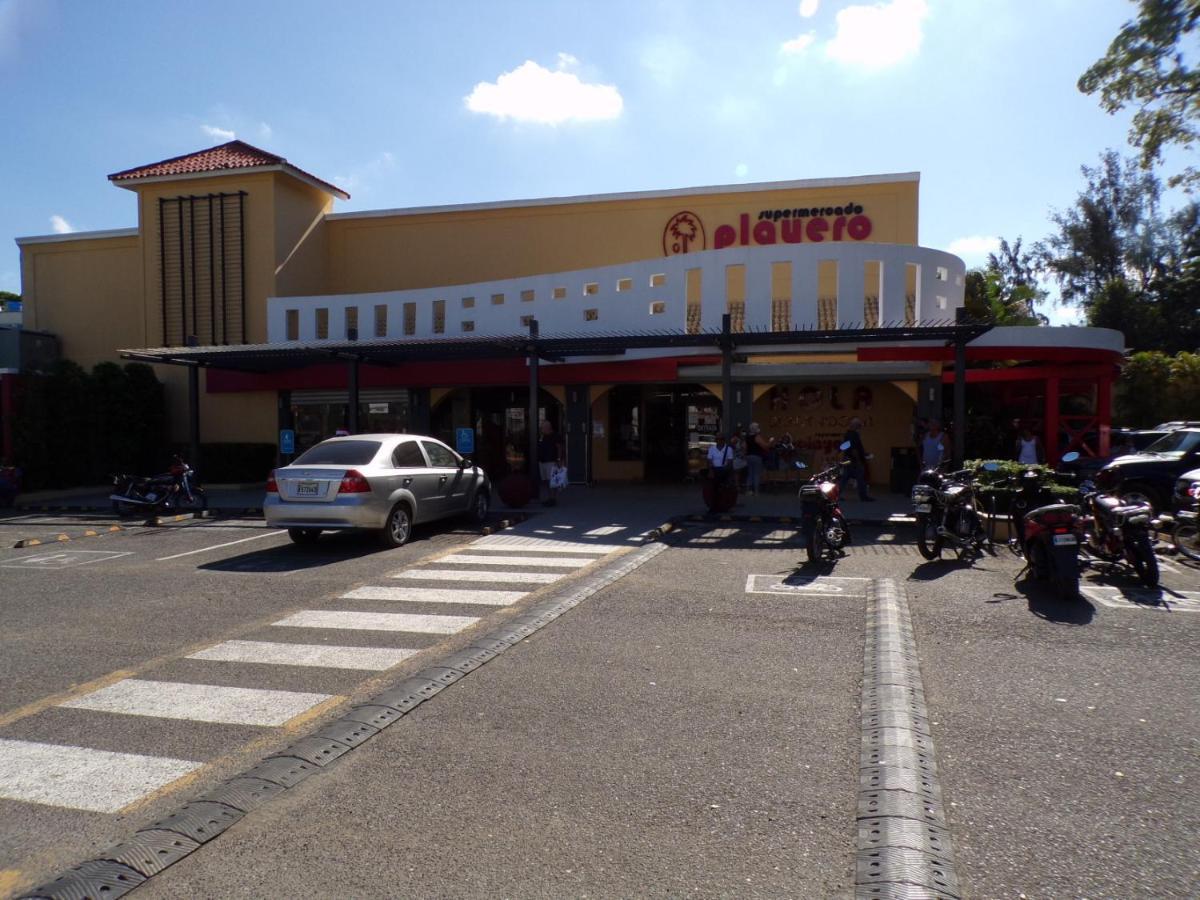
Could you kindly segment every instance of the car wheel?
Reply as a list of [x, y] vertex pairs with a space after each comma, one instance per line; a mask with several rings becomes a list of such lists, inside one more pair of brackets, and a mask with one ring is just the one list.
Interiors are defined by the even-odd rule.
[[1162, 508], [1157, 492], [1145, 484], [1138, 482], [1132, 482], [1119, 490], [1119, 496], [1123, 504], [1145, 503], [1151, 506], [1152, 512], [1156, 513]]
[[490, 509], [490, 498], [487, 492], [483, 490], [477, 490], [473, 501], [471, 513], [470, 513], [472, 521], [476, 524], [482, 525], [487, 519]]
[[295, 543], [301, 545], [309, 545], [314, 544], [318, 541], [321, 531], [318, 529], [296, 528], [290, 528], [288, 531], [289, 538]]
[[411, 509], [404, 502], [395, 506], [390, 513], [380, 536], [385, 547], [395, 548], [405, 545], [411, 536], [412, 522]]

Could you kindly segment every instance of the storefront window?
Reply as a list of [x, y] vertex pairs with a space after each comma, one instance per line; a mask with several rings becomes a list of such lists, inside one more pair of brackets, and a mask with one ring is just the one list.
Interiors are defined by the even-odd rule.
[[641, 418], [642, 386], [619, 386], [612, 389], [609, 393], [609, 459], [614, 460], [642, 460], [642, 439]]
[[[292, 413], [298, 454], [324, 440], [335, 435], [338, 429], [349, 429], [348, 404], [344, 402], [304, 401], [292, 403]], [[409, 431], [409, 403], [406, 396], [398, 400], [361, 402], [359, 406], [358, 433], [403, 433]]]

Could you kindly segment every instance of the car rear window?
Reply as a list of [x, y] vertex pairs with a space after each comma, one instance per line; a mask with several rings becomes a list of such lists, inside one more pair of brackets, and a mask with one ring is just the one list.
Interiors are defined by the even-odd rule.
[[380, 449], [381, 443], [377, 441], [352, 440], [350, 441], [327, 441], [312, 447], [296, 460], [292, 465], [310, 465], [323, 464], [346, 465], [364, 465], [370, 463]]

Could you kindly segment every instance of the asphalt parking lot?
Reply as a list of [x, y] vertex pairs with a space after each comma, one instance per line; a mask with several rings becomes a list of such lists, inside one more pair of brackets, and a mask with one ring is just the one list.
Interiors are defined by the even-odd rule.
[[[1167, 557], [1162, 591], [1146, 593], [1121, 571], [1091, 572], [1081, 602], [1063, 606], [1039, 585], [1015, 579], [1020, 564], [1004, 549], [971, 564], [920, 559], [904, 526], [856, 528], [856, 542], [835, 566], [808, 567], [791, 526], [699, 522], [667, 536], [666, 550], [365, 744], [138, 889], [145, 896], [291, 896], [303, 893], [547, 896], [579, 895], [840, 896], [853, 893], [865, 584], [889, 578], [907, 593], [962, 897], [1192, 896], [1200, 875], [1194, 802], [1200, 735], [1200, 570]], [[403, 550], [383, 553], [361, 538], [332, 538], [311, 555], [251, 521], [205, 522], [123, 532], [52, 547], [0, 551], [5, 621], [0, 689], [0, 740], [206, 762], [200, 773], [109, 813], [1, 799], [0, 887], [14, 891], [88, 856], [316, 725], [328, 711], [319, 700], [278, 727], [183, 720], [75, 701], [127, 679], [355, 698], [379, 672], [187, 657], [239, 641], [425, 651], [385, 671], [399, 677], [469, 634], [414, 634], [312, 619], [281, 627], [296, 612], [391, 613], [399, 604], [371, 585], [511, 591], [509, 606], [404, 602], [405, 611], [497, 621], [572, 582], [555, 576], [613, 565], [633, 543], [596, 528], [591, 551], [574, 549], [581, 532], [534, 519], [490, 547], [464, 549], [479, 534], [452, 527], [428, 530]], [[413, 570], [494, 571], [511, 555], [513, 576], [551, 579], [507, 584], [393, 576]], [[519, 548], [520, 541], [554, 539], [557, 526], [565, 552]], [[28, 562], [74, 549], [117, 556]], [[575, 570], [544, 563], [582, 555]]]

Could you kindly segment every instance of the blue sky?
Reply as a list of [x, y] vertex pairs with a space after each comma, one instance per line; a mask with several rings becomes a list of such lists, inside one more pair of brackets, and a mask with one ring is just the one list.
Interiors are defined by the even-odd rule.
[[110, 172], [239, 138], [279, 154], [352, 193], [345, 210], [908, 171], [922, 172], [920, 243], [957, 252], [976, 265], [996, 237], [1036, 239], [1048, 231], [1048, 210], [1069, 205], [1082, 183], [1078, 168], [1108, 146], [1125, 148], [1126, 116], [1109, 117], [1074, 84], [1135, 10], [1128, 0], [761, 0], [749, 3], [668, 0], [389, 2], [86, 2], [82, 0], [0, 0], [0, 113], [7, 131], [0, 145], [0, 289], [20, 290], [16, 236], [136, 225], [134, 196], [107, 183]]

